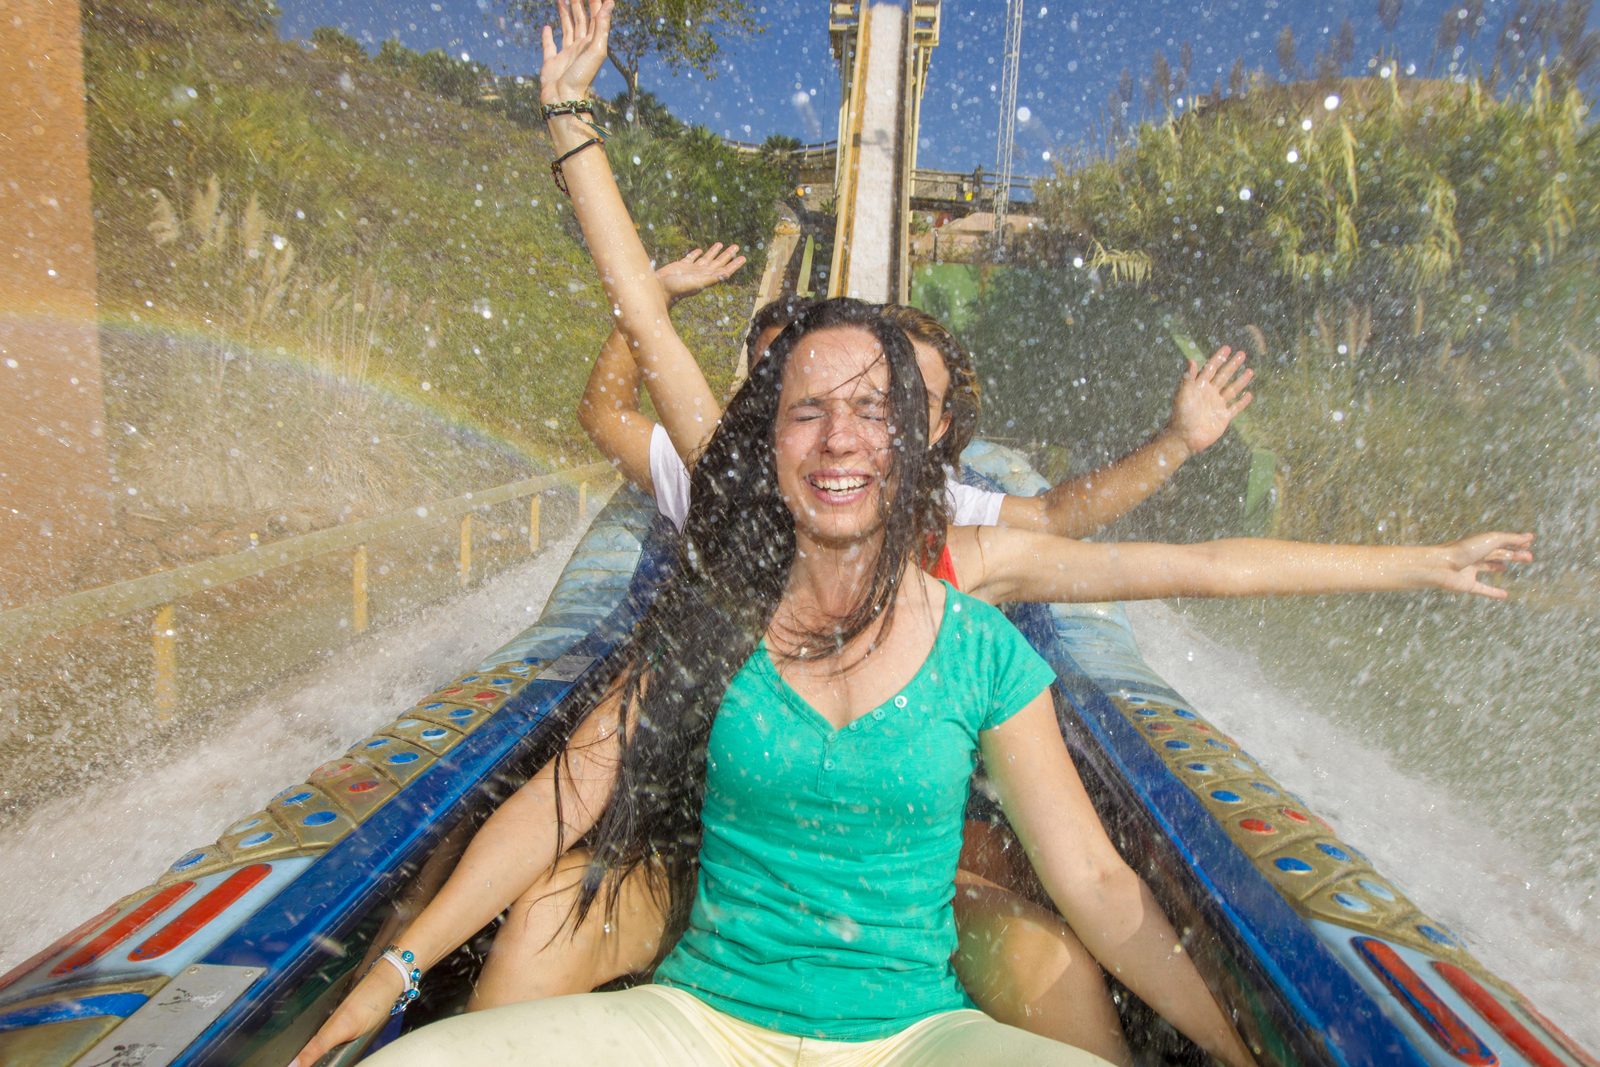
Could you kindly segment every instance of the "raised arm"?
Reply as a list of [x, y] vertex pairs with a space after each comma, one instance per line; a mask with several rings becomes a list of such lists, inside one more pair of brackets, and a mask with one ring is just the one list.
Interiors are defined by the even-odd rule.
[[1095, 959], [1190, 1039], [1232, 1067], [1247, 1067], [1254, 1061], [1212, 996], [1146, 884], [1121, 858], [1107, 836], [1067, 753], [1048, 690], [1003, 724], [980, 734], [985, 762], [1009, 820], [1052, 901]]
[[653, 494], [654, 488], [649, 459], [650, 442], [656, 423], [642, 413], [640, 401], [640, 371], [621, 332], [614, 329], [606, 338], [593, 366], [580, 401], [578, 421], [601, 454], [617, 468], [624, 478], [643, 492]]
[[[397, 934], [393, 943], [415, 954], [417, 966], [425, 970], [458, 947], [532, 887], [556, 861], [558, 841], [570, 846], [596, 823], [610, 795], [618, 762], [617, 730], [619, 698], [615, 690], [577, 727], [562, 756], [545, 767], [506, 800], [477, 831], [445, 885], [412, 922]], [[294, 1062], [309, 1067], [332, 1048], [371, 1032], [383, 1024], [403, 986], [397, 969], [377, 964], [352, 989]], [[558, 762], [560, 771], [559, 821], [555, 784]]]
[[[641, 373], [622, 331], [615, 329], [607, 336], [587, 383], [579, 407], [579, 422], [599, 450], [633, 484], [646, 493], [654, 493], [649, 452], [655, 422], [642, 413], [640, 401]], [[705, 250], [695, 249], [682, 258], [654, 271], [671, 307], [727, 278], [746, 262], [737, 245], [716, 244]], [[652, 391], [652, 398], [678, 453], [689, 458], [701, 442], [689, 439], [700, 428], [680, 416], [680, 408]], [[697, 366], [683, 388], [704, 390], [698, 408], [717, 404]]]
[[1186, 369], [1173, 398], [1171, 416], [1162, 430], [1147, 443], [1106, 467], [1069, 480], [1036, 497], [1007, 497], [1000, 510], [1000, 524], [1070, 537], [1087, 537], [1130, 511], [1166, 482], [1186, 460], [1212, 446], [1254, 398], [1246, 389], [1254, 373], [1243, 366], [1247, 353], [1223, 346], [1202, 366], [1185, 360]]
[[[720, 411], [696, 363], [671, 324], [667, 294], [656, 279], [648, 257], [620, 195], [597, 131], [578, 114], [557, 114], [548, 119], [551, 140], [573, 207], [617, 320], [667, 428], [675, 441], [691, 442], [688, 452], [694, 455], [716, 426]], [[588, 98], [592, 82], [605, 58], [613, 0], [558, 0], [561, 41], [559, 50], [550, 26], [542, 30], [541, 100], [546, 106]]]
[[1507, 592], [1479, 581], [1482, 572], [1503, 572], [1509, 564], [1531, 562], [1532, 533], [1483, 533], [1445, 544], [1418, 546], [1328, 545], [1253, 538], [1229, 539], [1190, 545], [1084, 542], [1021, 530], [965, 527], [952, 529], [948, 542], [962, 589], [991, 602], [1020, 601], [1065, 602], [1150, 599], [1181, 596], [1222, 597], [1376, 592], [1439, 589], [1503, 600]]

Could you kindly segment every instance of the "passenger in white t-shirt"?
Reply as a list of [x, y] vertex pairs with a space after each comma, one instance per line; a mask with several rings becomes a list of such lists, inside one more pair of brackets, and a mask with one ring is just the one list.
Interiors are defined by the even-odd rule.
[[[964, 485], [952, 474], [948, 487], [953, 526], [1013, 526], [1068, 537], [1087, 537], [1125, 514], [1163, 484], [1187, 459], [1213, 445], [1252, 398], [1244, 354], [1224, 347], [1202, 366], [1189, 363], [1175, 393], [1169, 422], [1150, 441], [1105, 468], [1065, 481], [1036, 497], [1011, 496]], [[689, 480], [685, 458], [696, 456], [716, 424], [721, 410], [702, 374], [661, 375], [646, 381], [662, 423], [651, 421], [640, 411], [641, 370], [620, 333], [612, 332], [596, 361], [580, 406], [580, 421], [600, 451], [636, 486], [654, 496], [659, 510], [681, 529], [688, 507]], [[947, 469], [958, 471], [960, 454], [976, 429], [979, 408], [976, 375], [967, 352], [941, 323], [915, 308], [898, 307], [893, 315], [914, 344], [929, 399], [930, 416]], [[737, 247], [715, 244], [659, 269], [656, 273], [670, 304], [691, 296], [728, 277], [745, 262]], [[753, 363], [808, 300], [790, 294], [760, 308], [745, 337], [745, 359]]]

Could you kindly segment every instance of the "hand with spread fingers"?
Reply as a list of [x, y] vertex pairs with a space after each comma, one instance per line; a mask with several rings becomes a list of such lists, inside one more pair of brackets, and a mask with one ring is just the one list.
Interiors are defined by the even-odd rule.
[[1219, 440], [1235, 417], [1249, 405], [1254, 395], [1245, 389], [1253, 378], [1253, 371], [1244, 366], [1247, 356], [1243, 349], [1235, 350], [1223, 345], [1202, 365], [1189, 360], [1172, 403], [1172, 411], [1167, 428], [1169, 433], [1181, 440], [1191, 455], [1201, 453]]
[[746, 257], [740, 254], [739, 246], [735, 244], [724, 245], [718, 242], [703, 250], [697, 247], [681, 258], [657, 269], [656, 274], [664, 289], [670, 305], [693, 296], [727, 279], [746, 263]]
[[552, 28], [547, 24], [541, 31], [543, 59], [540, 75], [542, 100], [545, 104], [587, 98], [593, 82], [606, 58], [613, 0], [556, 0], [561, 43], [558, 49]]
[[1488, 532], [1438, 546], [1443, 555], [1438, 586], [1443, 589], [1495, 599], [1505, 599], [1508, 595], [1506, 590], [1480, 581], [1480, 572], [1504, 573], [1510, 563], [1532, 563], [1531, 544], [1535, 535], [1531, 533]]

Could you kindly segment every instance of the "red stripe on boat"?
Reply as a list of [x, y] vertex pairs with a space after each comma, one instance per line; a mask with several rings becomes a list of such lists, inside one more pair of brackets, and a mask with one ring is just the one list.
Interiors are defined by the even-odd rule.
[[46, 948], [34, 954], [0, 978], [0, 990], [4, 990], [45, 960], [75, 944], [80, 938], [115, 914], [117, 907], [113, 905], [79, 926]]
[[1585, 1067], [1600, 1067], [1600, 1061], [1583, 1049], [1569, 1036], [1524, 999], [1519, 999], [1519, 1006], [1523, 1009], [1571, 1056]]
[[1536, 1067], [1566, 1067], [1565, 1062], [1553, 1053], [1496, 998], [1468, 973], [1456, 965], [1441, 961], [1434, 961], [1433, 967], [1457, 993], [1466, 1001], [1503, 1037]]
[[100, 958], [131, 936], [195, 887], [194, 881], [183, 881], [170, 886], [145, 901], [87, 944], [51, 970], [51, 976], [60, 976], [81, 968]]
[[1352, 937], [1352, 944], [1361, 958], [1426, 1031], [1449, 1053], [1463, 1062], [1484, 1067], [1499, 1063], [1498, 1057], [1475, 1035], [1467, 1025], [1388, 944], [1372, 937]]
[[156, 958], [178, 946], [247, 893], [271, 872], [271, 864], [255, 864], [236, 871], [133, 951], [128, 957], [129, 961], [141, 962]]

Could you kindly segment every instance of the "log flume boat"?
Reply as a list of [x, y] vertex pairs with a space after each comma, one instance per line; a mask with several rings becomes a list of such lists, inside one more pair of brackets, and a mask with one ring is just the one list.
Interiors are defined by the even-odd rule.
[[[551, 757], [584, 709], [567, 697], [636, 620], [664, 566], [652, 502], [624, 489], [602, 510], [568, 564], [536, 626], [229, 827], [217, 841], [181, 855], [153, 884], [115, 903], [0, 979], [0, 1063], [36, 1065], [282, 1064], [288, 1061], [343, 995], [402, 898], [449, 864], [461, 836], [525, 775]], [[1453, 931], [1422, 913], [1398, 887], [1145, 664], [1117, 605], [1026, 605], [1012, 618], [1057, 671], [1056, 699], [1061, 726], [1114, 838], [1156, 891], [1178, 927], [1195, 931], [1188, 946], [1265, 1064], [1453, 1064], [1597, 1067], [1597, 1062], [1474, 958]], [[966, 455], [968, 479], [1026, 496], [1046, 486], [1019, 453], [980, 441]], [[441, 966], [425, 986], [420, 1016], [454, 1010], [467, 983]], [[354, 1062], [362, 1049], [337, 1053], [336, 1062]]]

